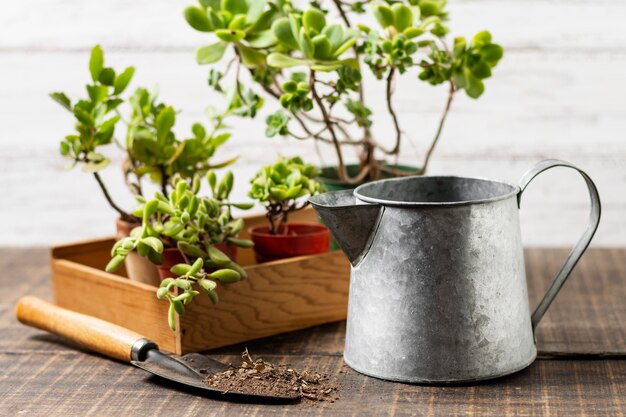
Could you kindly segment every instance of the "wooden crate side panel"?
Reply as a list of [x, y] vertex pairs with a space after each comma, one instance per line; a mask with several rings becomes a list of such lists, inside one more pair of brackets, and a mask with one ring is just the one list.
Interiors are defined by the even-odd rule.
[[154, 341], [164, 350], [180, 354], [180, 341], [177, 334], [170, 330], [167, 323], [167, 302], [161, 302], [156, 299], [154, 288], [144, 284], [136, 283], [72, 261], [52, 259], [52, 277], [54, 297], [57, 305], [75, 311], [102, 319], [137, 332]]
[[247, 268], [250, 277], [245, 281], [226, 286], [222, 285], [219, 289], [220, 303], [214, 306], [206, 297], [200, 296], [196, 297], [181, 320], [182, 352], [200, 351], [291, 331], [346, 318], [350, 268], [348, 261], [341, 252], [332, 252], [322, 255], [283, 261]]

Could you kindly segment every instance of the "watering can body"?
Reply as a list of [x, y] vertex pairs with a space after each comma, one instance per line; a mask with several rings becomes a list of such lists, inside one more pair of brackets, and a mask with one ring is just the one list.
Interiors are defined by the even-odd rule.
[[592, 200], [592, 219], [587, 230], [532, 316], [529, 307], [519, 220], [519, 204], [522, 191], [535, 175], [554, 166], [575, 167], [561, 161], [549, 160], [541, 163], [525, 175], [520, 186], [485, 179], [454, 177], [413, 177], [377, 181], [363, 185], [352, 191], [341, 191], [312, 197], [311, 202], [352, 263], [344, 361], [354, 369], [364, 374], [384, 379], [413, 383], [454, 383], [484, 380], [513, 373], [531, 364], [536, 356], [534, 328], [592, 238], [599, 221], [600, 203], [595, 187], [587, 175], [578, 169], [587, 182]]

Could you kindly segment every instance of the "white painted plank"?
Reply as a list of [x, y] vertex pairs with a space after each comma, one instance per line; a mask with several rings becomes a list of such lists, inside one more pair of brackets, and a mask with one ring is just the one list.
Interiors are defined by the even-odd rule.
[[[585, 155], [606, 156], [626, 154], [626, 95], [620, 87], [626, 68], [626, 55], [602, 55], [590, 60], [586, 57], [558, 55], [551, 56], [531, 52], [509, 54], [498, 68], [493, 78], [488, 80], [486, 93], [478, 100], [472, 100], [458, 93], [436, 155], [498, 155], [503, 157], [564, 155]], [[34, 146], [55, 150], [59, 139], [73, 129], [70, 115], [47, 96], [49, 91], [62, 90], [74, 98], [84, 95], [82, 86], [88, 79], [86, 54], [3, 54], [0, 77], [11, 82], [0, 85], [0, 114], [9, 116], [3, 122], [3, 134], [0, 138], [0, 149], [30, 150]], [[192, 121], [206, 121], [203, 110], [209, 105], [221, 106], [222, 98], [211, 92], [206, 83], [207, 68], [195, 65], [188, 54], [123, 53], [115, 52], [107, 56], [107, 61], [119, 68], [133, 64], [138, 68], [131, 87], [159, 85], [162, 98], [182, 110], [177, 123], [179, 135], [188, 134]], [[395, 103], [404, 129], [415, 144], [415, 148], [406, 142], [404, 158], [420, 158], [434, 132], [446, 95], [444, 87], [432, 87], [419, 82], [409, 74], [398, 85]], [[264, 138], [264, 117], [278, 108], [277, 103], [268, 97], [265, 108], [255, 120], [237, 120], [237, 128], [229, 145], [233, 152], [245, 152], [247, 147], [258, 142], [278, 149], [286, 143], [299, 147], [298, 142]], [[374, 109], [376, 137], [383, 143], [392, 143], [392, 128], [384, 103], [384, 85], [367, 77], [368, 104]]]

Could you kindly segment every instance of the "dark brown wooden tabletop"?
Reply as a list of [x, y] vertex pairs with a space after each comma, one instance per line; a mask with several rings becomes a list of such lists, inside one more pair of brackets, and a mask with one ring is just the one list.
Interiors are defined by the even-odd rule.
[[[245, 344], [252, 354], [276, 363], [289, 363], [296, 367], [315, 370], [329, 375], [339, 386], [337, 401], [319, 403], [307, 402], [285, 405], [234, 403], [194, 395], [164, 383], [129, 365], [116, 362], [80, 349], [54, 336], [21, 325], [14, 318], [14, 305], [19, 297], [29, 294], [51, 300], [46, 249], [0, 249], [0, 382], [0, 416], [7, 416], [241, 416], [343, 415], [358, 416], [416, 415], [423, 416], [473, 415], [478, 416], [626, 416], [626, 249], [591, 249], [583, 258], [541, 323], [537, 332], [538, 360], [528, 368], [511, 376], [476, 385], [435, 387], [385, 382], [358, 374], [342, 363], [344, 323], [334, 323]], [[525, 252], [531, 305], [535, 305], [567, 254], [566, 250], [546, 249], [530, 249]], [[221, 360], [235, 363], [244, 346], [234, 346], [209, 353]]]

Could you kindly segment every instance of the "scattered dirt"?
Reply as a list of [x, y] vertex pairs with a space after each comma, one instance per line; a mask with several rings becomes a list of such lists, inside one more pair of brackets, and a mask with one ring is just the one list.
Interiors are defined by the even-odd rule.
[[243, 392], [251, 394], [270, 395], [299, 398], [312, 401], [322, 401], [333, 402], [337, 400], [337, 387], [330, 383], [327, 376], [311, 371], [300, 371], [288, 365], [275, 365], [260, 358], [253, 360], [246, 349], [242, 354], [242, 364], [238, 367], [231, 366], [228, 370], [207, 376], [204, 382], [210, 387], [220, 389], [223, 393], [234, 392]]

